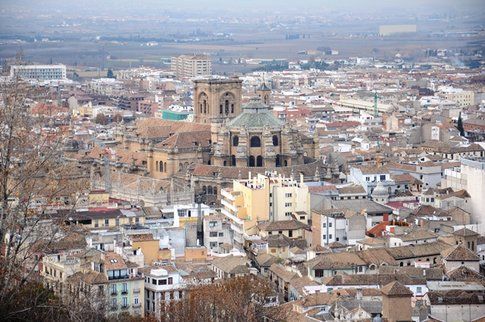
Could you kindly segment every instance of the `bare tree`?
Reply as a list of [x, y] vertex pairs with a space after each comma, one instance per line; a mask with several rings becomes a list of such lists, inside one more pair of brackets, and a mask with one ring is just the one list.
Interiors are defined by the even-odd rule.
[[273, 292], [267, 280], [251, 275], [247, 276], [237, 277], [220, 281], [214, 284], [200, 285], [189, 288], [187, 294], [183, 299], [176, 301], [172, 301], [166, 305], [162, 305], [161, 318], [162, 321], [208, 321], [242, 321], [260, 321], [266, 300]]
[[[32, 317], [34, 312], [42, 312], [55, 309], [58, 305], [48, 305], [53, 300], [48, 290], [41, 291], [37, 269], [43, 253], [57, 240], [66, 234], [61, 225], [54, 225], [47, 212], [52, 205], [59, 202], [61, 195], [64, 208], [73, 209], [80, 192], [86, 187], [86, 181], [68, 164], [62, 159], [62, 141], [65, 134], [53, 125], [53, 118], [40, 115], [32, 116], [30, 107], [32, 102], [28, 97], [38, 97], [36, 90], [27, 84], [17, 80], [10, 83], [0, 85], [0, 238], [2, 249], [0, 260], [0, 310], [5, 311], [10, 318], [16, 318], [25, 314]], [[29, 301], [19, 301], [34, 288], [38, 290]], [[56, 218], [60, 224], [63, 219]]]

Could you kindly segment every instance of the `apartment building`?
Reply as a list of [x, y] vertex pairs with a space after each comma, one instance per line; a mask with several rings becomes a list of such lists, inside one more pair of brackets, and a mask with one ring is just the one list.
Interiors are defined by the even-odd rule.
[[66, 79], [66, 65], [12, 65], [10, 69], [10, 77], [14, 78], [18, 77], [24, 79], [44, 81], [47, 80], [59, 80]]
[[171, 62], [171, 70], [175, 73], [176, 77], [181, 78], [191, 78], [199, 76], [207, 76], [212, 74], [212, 63], [210, 57], [205, 55], [181, 55], [176, 57], [172, 57]]
[[155, 316], [157, 320], [160, 320], [161, 306], [169, 304], [172, 301], [176, 301], [183, 298], [185, 294], [184, 287], [185, 289], [185, 284], [178, 269], [173, 265], [166, 265], [156, 266], [150, 269], [145, 275], [145, 311], [147, 314]]
[[91, 262], [91, 269], [76, 273], [68, 278], [69, 287], [69, 291], [72, 296], [95, 298], [95, 301], [105, 306], [106, 314], [115, 316], [119, 314], [127, 313], [133, 316], [142, 316], [144, 312], [144, 279], [138, 271], [137, 265], [126, 260], [120, 255], [113, 252], [103, 252], [98, 260], [96, 259]]
[[234, 240], [236, 245], [242, 245], [244, 241], [244, 235], [247, 236], [257, 233], [256, 228], [258, 222], [265, 221], [282, 221], [291, 219], [294, 213], [300, 213], [297, 219], [302, 218], [306, 221], [308, 216], [300, 215], [303, 213], [310, 214], [310, 196], [307, 186], [303, 184], [303, 178], [298, 181], [291, 178], [287, 178], [272, 172], [268, 172], [264, 174], [259, 174], [255, 177], [250, 177], [246, 180], [234, 180], [232, 189], [226, 188], [221, 191], [222, 197], [221, 203], [222, 207], [221, 211], [231, 223], [231, 227], [234, 232]]

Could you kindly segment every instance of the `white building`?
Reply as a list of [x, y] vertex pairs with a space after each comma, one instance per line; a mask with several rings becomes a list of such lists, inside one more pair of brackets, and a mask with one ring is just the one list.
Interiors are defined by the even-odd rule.
[[172, 57], [171, 62], [171, 70], [175, 73], [177, 77], [182, 78], [191, 78], [199, 76], [207, 76], [212, 74], [212, 65], [210, 57], [205, 55], [180, 55], [182, 56]]
[[165, 265], [150, 269], [150, 272], [145, 275], [145, 313], [147, 314], [154, 315], [159, 321], [161, 310], [161, 305], [168, 304], [172, 301], [175, 301], [183, 298], [185, 294], [185, 285], [179, 272], [173, 265]]
[[14, 78], [18, 77], [23, 79], [38, 80], [42, 81], [47, 80], [61, 80], [66, 79], [66, 65], [12, 65], [10, 71], [10, 77]]
[[462, 158], [460, 168], [446, 169], [444, 174], [444, 178], [442, 181], [442, 188], [449, 187], [453, 188], [455, 190], [465, 189], [467, 191], [471, 198], [469, 202], [472, 216], [472, 221], [479, 224], [481, 234], [485, 233], [483, 226], [485, 219], [485, 200], [483, 196], [485, 196], [485, 158]]

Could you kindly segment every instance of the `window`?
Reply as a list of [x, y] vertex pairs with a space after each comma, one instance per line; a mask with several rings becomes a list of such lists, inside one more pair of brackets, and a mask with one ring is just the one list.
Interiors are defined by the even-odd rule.
[[326, 234], [324, 234], [323, 237], [324, 240], [326, 240]]
[[258, 167], [262, 167], [263, 165], [263, 160], [262, 156], [257, 156], [256, 161], [256, 166]]
[[332, 239], [332, 234], [329, 234], [329, 239]]
[[218, 235], [218, 233], [216, 232], [210, 232], [210, 237], [217, 237]]
[[277, 135], [273, 135], [272, 139], [273, 145], [274, 146], [278, 146], [279, 142], [278, 137]]
[[416, 289], [416, 293], [418, 294], [422, 294], [422, 287], [419, 287], [419, 285]]
[[291, 198], [292, 197], [292, 193], [285, 193], [285, 197], [287, 198]]
[[139, 298], [137, 297], [134, 298], [134, 303], [135, 305], [139, 304]]
[[117, 286], [116, 284], [112, 284], [111, 287], [111, 293], [113, 294], [117, 293]]
[[224, 233], [223, 232], [219, 232], [218, 236], [221, 237], [225, 236], [224, 235]]
[[332, 222], [329, 222], [329, 227], [332, 227]]
[[210, 246], [211, 250], [212, 248], [216, 248], [217, 246], [217, 242], [210, 242]]
[[261, 147], [261, 142], [259, 137], [257, 136], [252, 136], [250, 140], [250, 147]]
[[385, 181], [386, 180], [386, 176], [384, 175], [380, 175], [380, 181]]
[[239, 142], [239, 138], [238, 136], [234, 136], [232, 140], [232, 145], [234, 146], [238, 146]]
[[153, 279], [152, 278], [152, 283], [153, 285], [157, 285], [157, 280]]
[[168, 279], [168, 284], [171, 285], [173, 284], [173, 279], [174, 278], [170, 277]]
[[122, 288], [123, 292], [127, 292], [128, 291], [128, 287], [127, 283], [123, 283], [122, 286]]
[[112, 307], [116, 307], [117, 305], [117, 300], [118, 299], [114, 298], [112, 300]]
[[324, 276], [324, 270], [322, 269], [316, 269], [315, 272], [315, 277], [320, 278]]
[[291, 207], [292, 205], [292, 203], [285, 203], [285, 207]]
[[109, 224], [109, 219], [105, 219], [104, 224], [106, 226], [110, 225]]
[[122, 303], [123, 307], [127, 307], [128, 305], [128, 299], [127, 297], [123, 297], [122, 299]]
[[248, 161], [248, 166], [250, 167], [254, 167], [255, 165], [255, 160], [254, 156], [249, 156]]
[[323, 223], [322, 226], [324, 228], [326, 228], [326, 223]]

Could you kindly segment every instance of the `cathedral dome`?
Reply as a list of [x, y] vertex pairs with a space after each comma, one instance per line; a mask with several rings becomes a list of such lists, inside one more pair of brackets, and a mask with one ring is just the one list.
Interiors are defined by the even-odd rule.
[[251, 98], [250, 102], [242, 107], [243, 110], [241, 114], [229, 122], [227, 126], [230, 128], [236, 128], [240, 127], [249, 129], [260, 128], [272, 128], [281, 129], [283, 125], [281, 121], [276, 118], [269, 109], [268, 106], [263, 104], [260, 98]]

